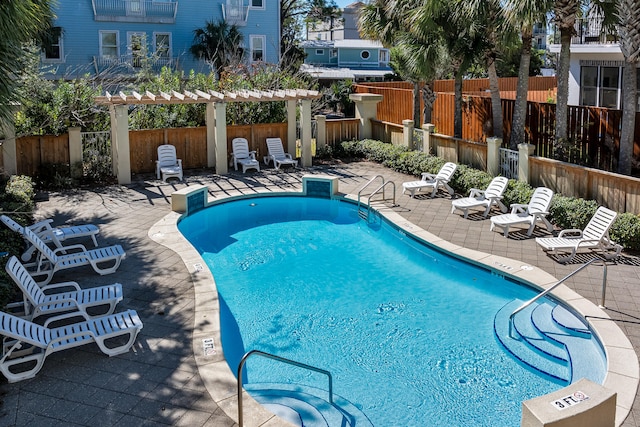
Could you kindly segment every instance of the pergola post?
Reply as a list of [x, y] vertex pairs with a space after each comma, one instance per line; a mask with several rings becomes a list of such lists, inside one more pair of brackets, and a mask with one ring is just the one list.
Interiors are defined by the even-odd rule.
[[215, 147], [215, 160], [216, 174], [228, 174], [228, 163], [226, 121], [226, 103], [222, 102], [218, 102], [214, 104], [215, 116], [215, 139], [214, 143]]
[[111, 123], [110, 130], [111, 147], [112, 165], [112, 172], [115, 177], [118, 173], [118, 156], [116, 142], [117, 135], [116, 134], [116, 120], [115, 105], [109, 105], [110, 123]]
[[205, 118], [206, 126], [206, 135], [207, 157], [207, 166], [210, 168], [214, 168], [216, 165], [216, 140], [215, 103], [206, 103], [206, 114]]
[[311, 167], [312, 165], [311, 129], [311, 99], [305, 99], [300, 101], [301, 105], [301, 145], [302, 167]]
[[[4, 172], [9, 175], [17, 175], [17, 151], [16, 142], [15, 125], [13, 120], [9, 121], [0, 121], [5, 138], [2, 145], [3, 157], [3, 164]], [[11, 107], [13, 111], [15, 107]]]
[[117, 178], [119, 184], [131, 184], [130, 150], [128, 120], [128, 105], [116, 105], [115, 109], [116, 129], [115, 148], [117, 163]]
[[287, 100], [287, 141], [288, 139], [287, 148], [287, 152], [296, 158], [296, 141], [297, 137], [296, 133], [297, 129], [297, 124], [296, 120], [297, 114], [297, 100]]
[[83, 159], [82, 140], [81, 127], [68, 127], [69, 141], [69, 149], [70, 167], [71, 177], [82, 177], [82, 163]]

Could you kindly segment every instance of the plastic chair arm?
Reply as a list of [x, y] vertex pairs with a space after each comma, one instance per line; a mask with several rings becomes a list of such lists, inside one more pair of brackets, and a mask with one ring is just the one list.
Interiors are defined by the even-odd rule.
[[[47, 329], [51, 323], [58, 321], [70, 319], [77, 317], [82, 317], [84, 321], [89, 321], [90, 319], [86, 312], [80, 311], [66, 313], [55, 316], [49, 317], [45, 322], [43, 326]], [[74, 323], [80, 323], [78, 322], [71, 322]]]
[[[71, 287], [75, 289], [77, 291], [81, 291], [81, 289], [78, 283], [76, 282], [70, 281], [68, 282], [64, 282], [53, 284], [51, 284], [41, 287], [41, 289], [46, 295], [48, 290], [55, 290], [59, 288], [64, 288]], [[57, 293], [64, 292], [65, 291], [57, 291], [59, 292], [54, 292], [47, 294], [49, 295]]]
[[[567, 229], [565, 230], [561, 230], [557, 237], [579, 238], [583, 237], [582, 236], [582, 230], [578, 229]], [[568, 234], [570, 234], [573, 236], [564, 236]]]

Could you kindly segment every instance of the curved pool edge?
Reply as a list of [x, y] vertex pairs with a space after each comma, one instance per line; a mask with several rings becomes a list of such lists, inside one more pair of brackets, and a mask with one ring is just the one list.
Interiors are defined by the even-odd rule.
[[[172, 250], [181, 257], [190, 274], [195, 294], [195, 315], [192, 347], [200, 375], [209, 394], [229, 418], [237, 422], [237, 385], [235, 376], [225, 361], [221, 346], [218, 300], [214, 277], [196, 250], [179, 232], [177, 224], [182, 214], [171, 212], [151, 227], [148, 234], [152, 240]], [[637, 356], [629, 339], [604, 311], [563, 284], [551, 292], [555, 298], [561, 300], [578, 313], [587, 319], [603, 345], [607, 359], [607, 372], [603, 386], [617, 393], [615, 426], [620, 426], [630, 413], [633, 404], [640, 379], [640, 367]], [[380, 206], [375, 209], [380, 215], [400, 229], [454, 257], [461, 258], [507, 277], [511, 277], [540, 289], [545, 289], [556, 283], [557, 279], [540, 268], [515, 260], [461, 247], [440, 238], [407, 220], [388, 207]], [[292, 426], [268, 411], [244, 392], [243, 404], [244, 408], [243, 414], [246, 425]], [[300, 191], [288, 192], [271, 192], [266, 191], [247, 195], [234, 195], [210, 201], [208, 206], [239, 199], [268, 196], [301, 195]], [[216, 351], [213, 355], [204, 355], [203, 339], [213, 338]], [[358, 200], [356, 195], [336, 194], [337, 198], [353, 201]]]

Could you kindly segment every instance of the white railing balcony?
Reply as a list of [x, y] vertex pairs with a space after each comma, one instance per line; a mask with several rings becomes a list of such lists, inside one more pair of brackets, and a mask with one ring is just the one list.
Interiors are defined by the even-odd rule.
[[248, 16], [249, 6], [239, 5], [237, 1], [227, 1], [226, 5], [223, 3], [221, 4], [222, 8], [222, 12], [223, 18], [227, 23], [231, 25], [242, 26], [246, 25]]
[[[615, 30], [603, 28], [603, 18], [595, 16], [576, 20], [575, 27], [575, 35], [572, 37], [571, 44], [614, 44], [618, 43], [618, 37]], [[554, 44], [560, 44], [560, 32], [556, 26], [554, 26], [552, 35]]]
[[95, 21], [130, 22], [159, 23], [164, 23], [171, 24], [175, 23], [178, 5], [177, 1], [134, 0], [92, 0]]
[[95, 67], [97, 73], [107, 72], [112, 71], [116, 73], [127, 73], [134, 72], [145, 66], [151, 67], [153, 70], [158, 71], [163, 67], [175, 68], [177, 64], [177, 58], [169, 57], [142, 57], [131, 55], [124, 55], [122, 56], [96, 56], [93, 58]]

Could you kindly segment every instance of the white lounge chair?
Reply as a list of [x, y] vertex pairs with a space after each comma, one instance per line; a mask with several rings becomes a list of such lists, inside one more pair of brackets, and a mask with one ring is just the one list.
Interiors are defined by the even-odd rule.
[[502, 229], [505, 237], [508, 237], [509, 228], [515, 225], [525, 224], [529, 225], [527, 236], [531, 236], [535, 227], [538, 222], [543, 222], [549, 232], [553, 232], [553, 227], [546, 218], [554, 194], [552, 190], [544, 187], [539, 187], [535, 189], [530, 201], [528, 204], [511, 204], [511, 213], [508, 213], [491, 217], [491, 225], [490, 230], [494, 230], [495, 227]]
[[[52, 243], [59, 248], [63, 246], [61, 242], [74, 238], [90, 237], [97, 248], [98, 245], [96, 236], [99, 232], [98, 227], [92, 224], [87, 224], [75, 226], [59, 227], [51, 227], [52, 219], [47, 219], [28, 226], [28, 228], [35, 232], [46, 244]], [[10, 229], [22, 235], [25, 228], [6, 215], [0, 215], [0, 220]], [[22, 254], [21, 259], [26, 262], [30, 260], [36, 248], [24, 239], [27, 245], [26, 251]]]
[[[622, 246], [611, 241], [608, 233], [610, 228], [617, 216], [616, 212], [601, 206], [597, 210], [584, 229], [585, 230], [573, 229], [567, 229], [560, 232], [557, 237], [541, 238], [536, 238], [536, 242], [546, 251], [557, 254], [559, 262], [570, 262], [576, 255], [579, 249], [591, 249], [601, 250], [606, 259], [613, 259], [619, 256], [622, 250]], [[568, 252], [567, 256], [560, 256], [558, 252]]]
[[268, 150], [268, 155], [263, 158], [265, 164], [269, 165], [272, 160], [276, 169], [278, 169], [283, 165], [293, 165], [293, 167], [297, 167], [298, 161], [292, 158], [291, 154], [284, 152], [282, 141], [280, 138], [266, 138], [266, 142]]
[[410, 197], [413, 198], [416, 191], [420, 191], [424, 188], [429, 188], [432, 190], [430, 196], [432, 199], [440, 188], [444, 188], [451, 196], [455, 193], [448, 183], [451, 179], [457, 168], [457, 164], [450, 162], [446, 162], [436, 175], [427, 172], [423, 173], [421, 180], [417, 181], [403, 182], [403, 195], [406, 191], [410, 191]]
[[177, 158], [175, 146], [168, 144], [164, 144], [157, 147], [158, 160], [156, 162], [156, 174], [158, 179], [161, 179], [166, 182], [170, 178], [175, 177], [181, 180], [183, 179], [182, 160]]
[[72, 313], [48, 319], [43, 326], [7, 313], [0, 312], [0, 333], [3, 337], [2, 344], [2, 356], [0, 360], [0, 370], [9, 382], [15, 382], [34, 377], [41, 369], [47, 356], [52, 353], [95, 342], [103, 353], [112, 356], [128, 352], [136, 338], [143, 325], [136, 312], [132, 310], [91, 319], [87, 318], [83, 321], [49, 329], [49, 324], [62, 320], [66, 317], [77, 317], [79, 313]]
[[245, 173], [247, 169], [255, 169], [260, 172], [259, 162], [256, 158], [256, 151], [249, 151], [248, 141], [244, 138], [234, 138], [232, 141], [232, 158], [234, 165], [234, 169], [238, 171], [238, 164], [242, 165], [242, 172]]
[[98, 315], [107, 315], [113, 313], [117, 305], [123, 298], [122, 285], [118, 283], [110, 285], [90, 288], [82, 290], [76, 282], [67, 282], [48, 285], [41, 288], [35, 281], [16, 257], [12, 256], [6, 264], [5, 269], [20, 289], [24, 297], [24, 317], [31, 320], [40, 316], [69, 311], [80, 311], [92, 316], [97, 315], [87, 313], [88, 308], [92, 309], [103, 307]]
[[[87, 250], [82, 244], [66, 246], [53, 250], [46, 245], [34, 232], [25, 227], [24, 232], [25, 238], [38, 249], [38, 253], [34, 262], [29, 264], [25, 264], [29, 272], [37, 283], [42, 286], [49, 283], [55, 272], [67, 269], [86, 265], [90, 265], [98, 273], [103, 275], [112, 273], [116, 271], [125, 255], [125, 252], [120, 244], [107, 247], [101, 247], [91, 250]], [[40, 277], [45, 277], [40, 281], [36, 280]]]
[[485, 190], [481, 190], [472, 188], [468, 197], [457, 199], [452, 201], [452, 207], [451, 214], [458, 210], [462, 211], [466, 220], [468, 216], [469, 209], [478, 208], [484, 208], [483, 217], [487, 217], [493, 205], [496, 205], [504, 214], [508, 210], [501, 200], [508, 183], [508, 178], [499, 176], [494, 178]]

